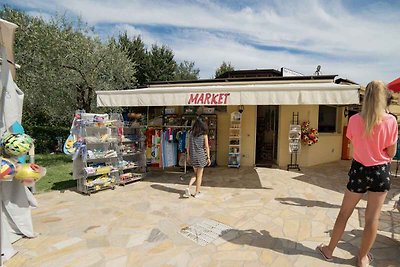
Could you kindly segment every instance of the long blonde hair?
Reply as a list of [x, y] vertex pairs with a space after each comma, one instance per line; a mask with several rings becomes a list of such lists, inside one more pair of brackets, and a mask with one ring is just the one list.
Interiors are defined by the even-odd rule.
[[374, 126], [380, 122], [385, 112], [385, 109], [387, 105], [387, 93], [386, 95], [387, 90], [386, 86], [384, 82], [378, 80], [374, 80], [369, 83], [366, 88], [361, 112], [361, 116], [363, 117], [366, 135], [370, 135], [372, 132]]

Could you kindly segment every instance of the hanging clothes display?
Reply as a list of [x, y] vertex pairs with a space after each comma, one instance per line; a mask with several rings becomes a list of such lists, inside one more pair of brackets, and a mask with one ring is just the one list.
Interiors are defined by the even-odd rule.
[[163, 130], [153, 128], [149, 128], [145, 131], [146, 141], [146, 159], [149, 166], [163, 168], [178, 166], [178, 161], [181, 157], [186, 151], [187, 144], [188, 138], [187, 130], [178, 128], [169, 127]]
[[171, 128], [167, 128], [169, 129], [163, 131], [162, 136], [161, 143], [162, 141], [162, 167], [169, 167], [176, 166], [177, 164], [177, 149], [178, 145], [176, 141], [176, 139], [174, 139], [174, 132]]

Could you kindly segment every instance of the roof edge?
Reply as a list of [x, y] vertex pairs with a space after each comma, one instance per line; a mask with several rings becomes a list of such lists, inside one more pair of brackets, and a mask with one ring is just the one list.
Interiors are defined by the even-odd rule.
[[196, 80], [191, 80], [169, 81], [159, 81], [151, 82], [145, 85], [139, 88], [145, 88], [150, 86], [159, 85], [179, 84], [198, 83], [208, 83], [241, 82], [264, 81], [283, 81], [288, 80], [286, 81], [299, 80], [333, 80], [339, 75], [317, 75], [313, 76], [295, 76], [273, 77], [261, 77], [227, 78], [204, 79]]

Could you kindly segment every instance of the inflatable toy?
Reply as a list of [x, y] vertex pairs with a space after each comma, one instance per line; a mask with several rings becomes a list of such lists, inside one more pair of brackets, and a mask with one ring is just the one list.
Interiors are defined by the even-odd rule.
[[13, 178], [15, 174], [16, 170], [15, 163], [9, 159], [3, 158], [1, 158], [0, 169], [0, 180], [3, 181], [11, 181]]
[[41, 178], [46, 174], [46, 169], [37, 165], [33, 163], [30, 164], [26, 163], [28, 164], [23, 164], [17, 165], [16, 169], [16, 173], [14, 177], [16, 179], [22, 182], [26, 185], [29, 185], [37, 181]]
[[14, 133], [12, 134], [8, 134], [4, 137], [2, 141], [4, 148], [4, 150], [8, 155], [13, 156], [20, 156], [25, 154], [28, 153], [33, 143], [33, 140], [29, 135], [25, 134], [18, 133]]

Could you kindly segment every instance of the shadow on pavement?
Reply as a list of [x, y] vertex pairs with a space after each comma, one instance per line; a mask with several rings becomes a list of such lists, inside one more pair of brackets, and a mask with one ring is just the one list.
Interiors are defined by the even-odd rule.
[[[272, 189], [270, 188], [262, 186], [259, 176], [253, 167], [242, 167], [238, 169], [234, 168], [220, 167], [209, 167], [204, 170], [202, 186], [211, 187], [237, 188], [256, 189]], [[179, 173], [172, 173], [164, 172], [157, 170], [151, 170], [143, 181], [149, 181], [149, 182], [187, 185], [191, 177], [193, 177], [193, 173], [192, 171], [185, 174], [183, 172]]]
[[152, 184], [151, 187], [158, 190], [170, 193], [178, 194], [180, 199], [186, 199], [188, 198], [184, 197], [184, 190], [174, 189], [176, 188], [168, 187], [163, 185], [157, 184]]
[[300, 198], [292, 197], [286, 197], [284, 198], [275, 198], [275, 200], [279, 201], [281, 204], [297, 206], [312, 207], [332, 208], [339, 208], [342, 206], [338, 205], [332, 204], [326, 202], [315, 200], [309, 200]]
[[[400, 259], [397, 252], [400, 245], [399, 241], [384, 235], [377, 233], [375, 241], [370, 251], [374, 256], [374, 262], [371, 263], [370, 266], [400, 266]], [[346, 240], [346, 242], [338, 242], [338, 248], [345, 250], [355, 257], [357, 257], [363, 233], [363, 230], [357, 229], [349, 231], [345, 231], [342, 237], [342, 240]], [[330, 230], [328, 235], [331, 235], [332, 230]]]
[[[221, 238], [222, 238], [232, 243], [240, 245], [245, 245], [257, 247], [272, 250], [279, 253], [287, 255], [303, 255], [320, 259], [323, 263], [324, 261], [320, 254], [313, 248], [309, 248], [298, 242], [290, 240], [285, 238], [273, 237], [268, 231], [264, 230], [258, 231], [253, 229], [245, 230], [240, 230], [234, 229], [232, 230], [228, 230], [222, 233]], [[353, 264], [355, 259], [338, 259], [334, 257], [334, 262], [338, 263], [340, 260], [340, 263]]]
[[56, 190], [63, 191], [68, 190], [76, 192], [77, 182], [76, 180], [65, 180], [67, 181], [62, 181], [54, 183], [51, 188], [52, 190]]
[[[400, 234], [400, 212], [396, 210], [391, 210], [393, 211], [381, 211], [381, 214], [379, 219], [379, 223], [378, 230], [391, 233], [392, 237], [394, 237], [394, 234]], [[358, 211], [359, 218], [360, 222], [360, 226], [364, 228], [365, 226], [365, 209], [361, 207]]]
[[[346, 190], [346, 186], [348, 182], [348, 172], [350, 168], [351, 164], [351, 160], [342, 160], [333, 162], [309, 167], [302, 167], [302, 171], [301, 171], [304, 175], [292, 178], [300, 181], [318, 186], [323, 188], [342, 193]], [[385, 204], [393, 199], [400, 194], [400, 177], [396, 177], [392, 176], [392, 185], [387, 197], [386, 196]], [[366, 200], [366, 193], [363, 199]], [[393, 165], [392, 168], [393, 171]]]

